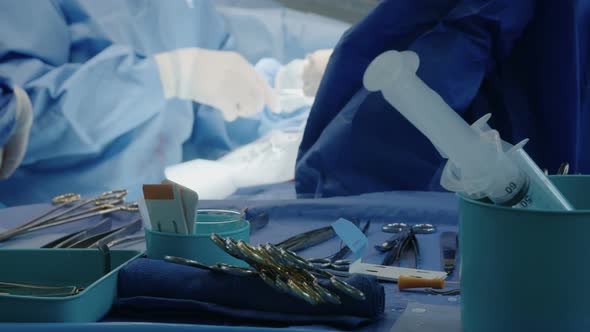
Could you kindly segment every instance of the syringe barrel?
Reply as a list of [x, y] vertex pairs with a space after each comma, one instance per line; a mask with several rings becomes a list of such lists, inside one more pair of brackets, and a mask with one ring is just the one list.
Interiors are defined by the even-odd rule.
[[[444, 152], [448, 158], [461, 165], [478, 165], [483, 161], [481, 154], [485, 153], [482, 148], [479, 135], [434, 91], [413, 73], [407, 71], [382, 90], [384, 98], [418, 129], [433, 142], [436, 142], [438, 148]], [[449, 132], [454, 133], [449, 136]]]
[[527, 181], [519, 171], [516, 165], [506, 157], [500, 146], [483, 138], [472, 128], [433, 90], [415, 74], [420, 60], [414, 52], [405, 52], [389, 51], [380, 55], [370, 64], [365, 73], [363, 80], [365, 87], [370, 91], [381, 91], [385, 99], [419, 130], [461, 170], [463, 179], [467, 179], [466, 186], [470, 190], [469, 194], [480, 191], [493, 200], [499, 202], [509, 202]]

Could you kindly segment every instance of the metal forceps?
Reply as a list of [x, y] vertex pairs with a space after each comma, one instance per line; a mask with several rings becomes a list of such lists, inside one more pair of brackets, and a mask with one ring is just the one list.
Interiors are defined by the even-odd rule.
[[139, 210], [138, 203], [137, 202], [121, 205], [104, 204], [103, 209], [96, 211], [92, 211], [82, 214], [77, 214], [69, 218], [53, 220], [50, 222], [37, 225], [29, 229], [29, 231], [34, 231], [75, 221], [88, 218], [95, 216], [99, 216], [117, 211], [138, 212]]
[[4, 241], [13, 237], [33, 230], [40, 229], [42, 225], [47, 227], [55, 225], [51, 222], [65, 216], [70, 212], [79, 209], [84, 206], [91, 204], [99, 205], [104, 204], [120, 203], [123, 197], [127, 194], [127, 190], [122, 189], [106, 192], [94, 198], [83, 200], [77, 204], [66, 209], [55, 215], [55, 213], [65, 207], [81, 199], [80, 195], [76, 194], [66, 194], [58, 196], [52, 200], [53, 203], [57, 202], [59, 205], [55, 208], [42, 214], [42, 215], [14, 228], [5, 231], [0, 234], [0, 241]]
[[67, 193], [54, 197], [51, 203], [58, 206], [29, 221], [12, 229], [8, 230], [4, 232], [0, 233], [0, 242], [4, 239], [3, 235], [8, 235], [10, 231], [16, 233], [17, 230], [27, 227], [36, 223], [43, 218], [77, 201], [81, 200], [81, 195], [72, 193]]
[[[114, 205], [119, 204], [123, 202], [123, 198], [127, 195], [127, 189], [119, 189], [102, 193], [102, 194], [96, 197], [84, 200], [81, 202], [57, 214], [43, 220], [42, 224], [48, 223], [55, 220], [60, 219], [68, 218], [79, 214], [74, 214], [68, 215], [69, 212], [75, 211], [81, 208], [90, 204], [94, 204], [96, 208], [96, 206], [101, 206], [106, 204], [110, 204]], [[92, 207], [83, 211], [87, 212], [92, 211], [97, 209]]]

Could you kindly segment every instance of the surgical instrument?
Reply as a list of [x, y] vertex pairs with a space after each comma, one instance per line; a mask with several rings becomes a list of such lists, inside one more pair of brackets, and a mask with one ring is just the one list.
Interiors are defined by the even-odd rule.
[[[297, 252], [311, 247], [324, 242], [334, 237], [335, 235], [334, 229], [330, 226], [323, 227], [295, 235], [285, 240], [273, 245], [291, 251]], [[353, 223], [358, 227], [360, 221], [352, 219]]]
[[88, 238], [83, 239], [75, 243], [68, 245], [68, 248], [88, 248], [97, 247], [100, 241], [107, 239], [106, 243], [126, 236], [131, 235], [138, 231], [141, 227], [141, 220], [142, 219], [138, 218], [117, 228], [95, 235]]
[[398, 233], [408, 228], [410, 228], [414, 234], [429, 234], [433, 233], [437, 231], [436, 227], [433, 225], [428, 223], [410, 224], [401, 223], [402, 222], [391, 223], [387, 224], [382, 227], [382, 231], [386, 233]]
[[444, 279], [440, 278], [432, 278], [434, 279], [412, 277], [404, 276], [400, 276], [397, 282], [399, 290], [411, 289], [416, 288], [426, 288], [423, 290], [427, 293], [434, 295], [456, 295], [460, 294], [460, 288], [452, 289], [444, 289], [449, 284], [459, 284], [458, 282], [448, 281]]
[[260, 230], [268, 225], [269, 221], [269, 215], [266, 213], [261, 213], [249, 219], [250, 225], [250, 234], [252, 234]]
[[442, 255], [442, 265], [445, 272], [449, 275], [451, 275], [455, 269], [455, 262], [458, 245], [458, 237], [457, 232], [450, 232], [443, 232], [440, 237], [440, 244]]
[[100, 221], [94, 225], [80, 231], [75, 232], [53, 241], [43, 246], [42, 248], [65, 248], [69, 245], [77, 242], [89, 237], [99, 234], [103, 233], [111, 229], [112, 224], [112, 220], [109, 218], [105, 218]]
[[53, 224], [59, 221], [76, 217], [91, 213], [97, 211], [109, 209], [123, 203], [125, 201], [122, 199], [118, 199], [105, 203], [100, 203], [85, 209], [81, 209], [74, 213], [63, 215], [57, 217], [53, 217], [36, 226], [36, 227], [43, 226], [49, 224]]
[[401, 290], [415, 288], [426, 288], [443, 289], [445, 286], [445, 280], [441, 278], [427, 279], [429, 278], [421, 278], [404, 276], [400, 276], [397, 281], [398, 289]]
[[299, 251], [316, 245], [324, 242], [334, 237], [335, 233], [331, 226], [324, 227], [305, 232], [291, 237], [281, 242], [275, 244], [277, 247], [286, 249], [292, 251]]
[[107, 244], [113, 241], [127, 237], [136, 233], [142, 228], [142, 222], [141, 218], [138, 218], [116, 230], [112, 233], [96, 242], [87, 247], [90, 248], [94, 248], [98, 247], [102, 243]]
[[567, 175], [569, 172], [569, 163], [565, 162], [564, 162], [562, 163], [561, 163], [559, 168], [556, 174], [559, 175]]
[[[319, 267], [324, 269], [328, 269], [338, 271], [348, 271], [352, 260], [342, 259], [351, 252], [350, 248], [347, 246], [345, 246], [333, 255], [329, 257], [325, 258], [314, 258], [308, 259], [309, 262]], [[367, 235], [371, 222], [369, 219], [364, 225], [362, 230], [363, 234]]]
[[138, 204], [136, 202], [122, 205], [110, 205], [105, 209], [80, 215], [75, 216], [71, 218], [63, 219], [47, 223], [30, 228], [28, 231], [34, 231], [68, 223], [96, 216], [100, 216], [106, 214], [118, 211], [134, 212], [139, 212]]
[[424, 290], [429, 294], [434, 295], [444, 295], [446, 296], [459, 295], [461, 294], [461, 290], [459, 288], [453, 289], [444, 290], [439, 290], [431, 288], [428, 288]]
[[390, 265], [399, 260], [405, 251], [409, 248], [413, 249], [415, 258], [415, 265], [418, 267], [420, 251], [416, 234], [431, 234], [437, 231], [436, 227], [433, 225], [428, 223], [408, 224], [400, 222], [386, 224], [382, 228], [383, 232], [396, 234], [382, 243], [374, 247], [381, 252], [388, 252], [382, 261], [382, 265]]
[[[330, 257], [333, 261], [336, 261], [341, 260], [348, 255], [351, 251], [349, 247], [345, 245], [342, 249]], [[367, 236], [369, 230], [371, 225], [371, 221], [367, 219], [367, 221], [361, 230], [364, 235]], [[358, 221], [354, 220], [352, 220], [357, 222], [358, 224]]]
[[145, 241], [145, 235], [136, 235], [134, 236], [125, 236], [120, 238], [114, 239], [107, 243], [106, 242], [107, 247], [112, 248], [116, 246], [118, 246], [122, 244], [126, 244], [128, 245], [132, 243], [138, 242]]
[[390, 240], [385, 242], [381, 245], [377, 245], [376, 248], [381, 251], [386, 250], [388, 251], [381, 264], [384, 265], [390, 265], [397, 261], [399, 261], [405, 252], [409, 249], [413, 250], [415, 264], [415, 268], [418, 268], [419, 263], [420, 259], [420, 252], [417, 239], [415, 235], [411, 229], [405, 229], [402, 233], [398, 233], [398, 237], [392, 241]]
[[44, 297], [67, 296], [73, 295], [77, 294], [83, 290], [83, 288], [79, 288], [76, 286], [60, 286], [46, 285], [22, 283], [6, 282], [0, 282], [0, 293], [4, 294], [28, 296]]
[[57, 196], [52, 199], [52, 204], [58, 204], [56, 207], [25, 223], [0, 233], [0, 241], [19, 234], [20, 230], [24, 229], [28, 227], [37, 223], [45, 217], [81, 199], [81, 196], [78, 194], [68, 193]]
[[365, 296], [362, 292], [343, 281], [339, 280], [332, 274], [318, 267], [291, 251], [269, 244], [253, 247], [243, 241], [236, 241], [230, 238], [222, 238], [215, 234], [211, 234], [210, 238], [218, 247], [234, 257], [244, 261], [257, 271], [257, 276], [275, 290], [293, 295], [313, 305], [321, 303], [341, 303], [338, 296], [318, 283], [317, 277], [329, 280], [330, 285], [345, 295], [358, 300], [364, 300]]
[[[43, 214], [43, 215], [21, 225], [0, 233], [0, 241], [6, 240], [18, 235], [34, 230], [52, 226], [51, 221], [79, 208], [89, 204], [108, 204], [114, 201], [119, 201], [127, 194], [127, 190], [115, 190], [106, 192], [94, 198], [85, 200], [63, 211], [56, 215], [52, 214], [60, 209], [54, 209]], [[59, 208], [65, 207], [71, 203], [77, 201], [78, 197], [74, 194], [67, 194], [62, 197], [59, 196], [55, 198], [62, 198], [65, 202], [60, 204]]]
[[39, 216], [20, 226], [20, 227], [24, 227], [37, 221], [63, 208], [64, 207], [82, 199], [81, 195], [73, 193], [67, 193], [65, 194], [59, 195], [53, 198], [51, 202], [52, 204], [57, 206], [45, 212]]
[[[63, 211], [56, 215], [44, 219], [40, 224], [44, 224], [57, 219], [63, 219], [67, 214], [69, 218], [68, 212], [69, 213], [77, 210], [81, 208], [90, 204], [94, 204], [95, 206], [99, 206], [105, 204], [118, 204], [122, 202], [124, 197], [128, 194], [126, 189], [118, 189], [106, 192], [105, 192], [100, 195], [93, 198], [87, 199]], [[93, 208], [89, 208], [93, 210]]]
[[322, 269], [327, 269], [339, 271], [348, 271], [351, 263], [351, 260], [346, 259], [334, 260], [330, 258], [312, 258], [307, 261]]
[[[391, 231], [391, 227], [389, 233], [394, 233], [394, 235], [379, 245], [375, 245], [376, 249], [382, 252], [390, 251], [397, 246], [407, 237], [411, 234], [415, 234], [411, 227], [404, 227], [399, 229], [399, 231]], [[428, 234], [430, 233], [425, 233]]]

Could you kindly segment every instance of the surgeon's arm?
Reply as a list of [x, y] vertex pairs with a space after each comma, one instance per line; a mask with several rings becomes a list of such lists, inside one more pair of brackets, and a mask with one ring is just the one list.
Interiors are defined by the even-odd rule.
[[[48, 1], [24, 1], [0, 3], [0, 73], [8, 77], [16, 86], [21, 86], [30, 98], [34, 111], [34, 119], [25, 163], [32, 163], [40, 160], [74, 155], [81, 156], [97, 155], [115, 139], [133, 130], [165, 108], [165, 101], [155, 60], [137, 54], [129, 47], [109, 44], [106, 40], [92, 34], [89, 27], [79, 24], [70, 26], [58, 6]], [[71, 48], [77, 46], [96, 54], [84, 63], [71, 58]]]
[[[9, 105], [13, 98], [13, 92], [12, 88], [6, 79], [0, 78], [0, 148], [4, 147], [14, 132], [15, 125], [16, 121], [16, 107]], [[2, 154], [0, 154], [0, 160], [2, 160]]]
[[26, 92], [19, 87], [10, 85], [7, 80], [0, 77], [0, 180], [5, 179], [12, 175], [22, 161], [24, 157], [28, 141], [30, 128], [32, 123], [32, 107], [30, 101]]

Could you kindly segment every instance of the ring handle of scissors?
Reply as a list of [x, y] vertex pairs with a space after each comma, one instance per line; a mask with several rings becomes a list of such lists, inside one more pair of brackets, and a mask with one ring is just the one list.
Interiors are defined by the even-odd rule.
[[98, 201], [103, 201], [101, 202], [116, 200], [118, 199], [121, 200], [127, 195], [128, 191], [125, 189], [115, 189], [117, 190], [113, 190], [105, 192], [93, 199], [91, 200]]
[[121, 205], [120, 208], [121, 211], [136, 212], [140, 211], [139, 210], [139, 205], [137, 202], [133, 202], [125, 205]]
[[51, 202], [53, 205], [62, 204], [69, 204], [73, 202], [78, 201], [82, 199], [82, 195], [75, 193], [68, 193], [60, 195], [59, 195], [53, 198]]

